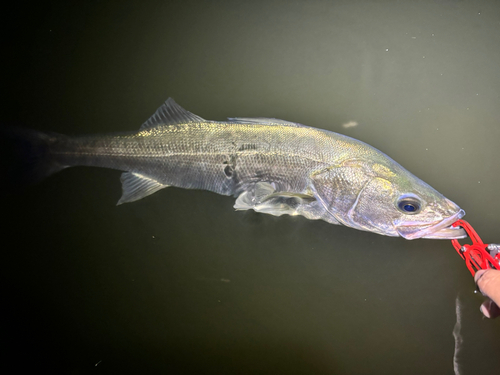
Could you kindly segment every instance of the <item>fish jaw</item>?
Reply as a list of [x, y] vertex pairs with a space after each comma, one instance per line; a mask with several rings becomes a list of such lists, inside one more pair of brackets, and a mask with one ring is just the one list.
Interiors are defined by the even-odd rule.
[[[443, 220], [438, 221], [422, 228], [416, 225], [401, 225], [395, 228], [399, 235], [409, 240], [422, 238], [423, 239], [444, 239], [448, 240], [466, 238], [467, 234], [463, 228], [459, 227], [452, 227], [453, 223], [462, 218], [465, 214], [465, 210], [461, 209], [453, 215]], [[421, 228], [419, 231], [418, 228]]]

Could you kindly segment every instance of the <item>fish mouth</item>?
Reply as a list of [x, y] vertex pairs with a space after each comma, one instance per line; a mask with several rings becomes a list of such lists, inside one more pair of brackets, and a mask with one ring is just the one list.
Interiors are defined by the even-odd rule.
[[[467, 238], [467, 233], [462, 227], [452, 227], [453, 223], [462, 218], [465, 214], [464, 210], [460, 209], [457, 213], [435, 224], [432, 224], [423, 228], [415, 225], [401, 226], [395, 229], [401, 236], [407, 239], [416, 239], [420, 238], [427, 239], [445, 239], [450, 240], [454, 239]], [[418, 228], [422, 228], [419, 231]]]

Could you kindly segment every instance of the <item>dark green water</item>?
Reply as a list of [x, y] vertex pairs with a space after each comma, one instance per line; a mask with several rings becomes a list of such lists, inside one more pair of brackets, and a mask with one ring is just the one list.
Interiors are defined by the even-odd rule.
[[[1, 367], [4, 373], [48, 372], [56, 374], [453, 374], [457, 295], [459, 299], [462, 344], [456, 358], [461, 374], [496, 374], [500, 369], [500, 321], [482, 319], [472, 277], [448, 241], [390, 238], [299, 217], [277, 217], [233, 210], [233, 199], [206, 192], [169, 188], [140, 201], [116, 207], [121, 191], [118, 171], [85, 168], [68, 169], [23, 192], [5, 197], [2, 204], [3, 303]], [[76, 6], [54, 2], [16, 5], [16, 9], [2, 10], [2, 123], [70, 134], [108, 132], [137, 129], [169, 95], [187, 109], [207, 119], [221, 120], [229, 116], [252, 116], [281, 118], [346, 134], [376, 146], [465, 209], [469, 220], [486, 242], [500, 242], [499, 161], [500, 119], [500, 4], [495, 1], [442, 1], [198, 1], [133, 3], [97, 1]], [[350, 120], [359, 125], [343, 128]]]

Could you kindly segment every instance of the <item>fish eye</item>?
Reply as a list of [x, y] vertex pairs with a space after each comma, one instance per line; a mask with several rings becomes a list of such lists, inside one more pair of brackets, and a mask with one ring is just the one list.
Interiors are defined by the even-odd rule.
[[407, 197], [403, 197], [399, 200], [397, 205], [400, 210], [405, 213], [410, 214], [415, 214], [419, 212], [421, 207], [421, 206], [420, 202], [415, 198], [413, 197], [409, 197], [405, 196]]

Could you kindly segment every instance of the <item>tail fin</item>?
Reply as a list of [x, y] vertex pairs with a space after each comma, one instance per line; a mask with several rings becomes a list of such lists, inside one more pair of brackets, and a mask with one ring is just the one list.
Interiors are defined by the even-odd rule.
[[58, 164], [51, 155], [51, 145], [65, 136], [53, 133], [45, 133], [22, 128], [0, 128], [0, 162], [2, 166], [1, 171], [3, 175], [0, 190], [12, 191], [40, 181], [46, 177], [66, 167]]

